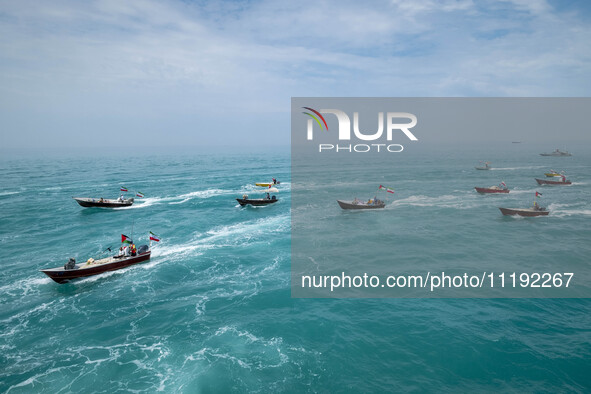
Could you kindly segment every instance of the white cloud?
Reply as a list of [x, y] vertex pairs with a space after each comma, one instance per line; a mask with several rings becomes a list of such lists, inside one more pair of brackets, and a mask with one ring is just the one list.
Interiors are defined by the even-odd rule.
[[[0, 17], [0, 99], [1, 132], [21, 128], [23, 137], [52, 124], [48, 119], [60, 119], [61, 128], [83, 126], [94, 131], [113, 127], [114, 119], [129, 126], [129, 133], [152, 130], [155, 136], [170, 121], [180, 135], [201, 128], [220, 127], [219, 119], [230, 111], [243, 116], [277, 113], [287, 124], [290, 96], [494, 96], [498, 95], [539, 96], [588, 95], [591, 28], [574, 13], [557, 14], [545, 1], [478, 2], [466, 1], [384, 1], [365, 8], [357, 2], [222, 2], [201, 4], [174, 2], [105, 0], [89, 3], [62, 1], [47, 3], [7, 2]], [[288, 141], [269, 128], [255, 132], [273, 141]], [[14, 144], [19, 141], [19, 136], [10, 136]], [[83, 125], [85, 117], [95, 121]], [[65, 133], [54, 126], [55, 134]], [[238, 127], [238, 120], [227, 127]], [[110, 123], [100, 118], [111, 117]]]

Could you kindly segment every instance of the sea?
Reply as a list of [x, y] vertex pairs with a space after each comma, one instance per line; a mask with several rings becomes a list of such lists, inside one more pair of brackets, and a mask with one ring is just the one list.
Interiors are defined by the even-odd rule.
[[[14, 393], [121, 392], [181, 392], [185, 393], [230, 392], [591, 392], [591, 303], [588, 298], [454, 298], [450, 299], [352, 298], [291, 298], [291, 266], [292, 174], [289, 148], [274, 148], [262, 152], [188, 151], [111, 152], [106, 154], [70, 151], [2, 154], [0, 163], [0, 392]], [[408, 155], [403, 172], [395, 166], [383, 170], [377, 179], [341, 178], [327, 170], [325, 187], [312, 190], [329, 200], [322, 221], [341, 220], [345, 224], [376, 217], [342, 213], [335, 200], [351, 189], [351, 198], [359, 197], [377, 182], [396, 189], [386, 209], [391, 220], [381, 224], [400, 229], [412, 225], [414, 241], [426, 251], [441, 238], [431, 236], [441, 229], [434, 218], [443, 218], [454, 237], [454, 247], [465, 245], [486, 255], [526, 255], [543, 259], [548, 250], [525, 242], [490, 242], [514, 231], [528, 232], [547, 243], [573, 235], [573, 243], [563, 247], [558, 241], [553, 249], [566, 252], [573, 246], [583, 249], [568, 254], [579, 264], [591, 262], [591, 150], [583, 145], [572, 147], [572, 158], [541, 157], [538, 153], [555, 147], [508, 143], [475, 148], [437, 148]], [[121, 245], [121, 233], [133, 238], [136, 244], [148, 243], [149, 231], [160, 237], [147, 263], [59, 285], [38, 270], [62, 265], [72, 256], [79, 261], [107, 254]], [[510, 202], [531, 204], [533, 192], [540, 190], [551, 213], [548, 218], [504, 219], [489, 196], [477, 196], [472, 187], [494, 185], [504, 180], [511, 189]], [[131, 207], [116, 209], [82, 208], [71, 197], [118, 198], [121, 186], [129, 189], [128, 196], [144, 193]], [[238, 206], [236, 198], [263, 195], [254, 182], [269, 182], [273, 176], [279, 180], [276, 204], [258, 208]], [[538, 188], [532, 179], [551, 169], [564, 170], [575, 183], [566, 189]], [[476, 171], [479, 160], [491, 160], [493, 171]], [[458, 231], [468, 216], [476, 218], [469, 232]], [[368, 259], [383, 252], [377, 247], [365, 252]], [[408, 221], [408, 210], [423, 213]]]

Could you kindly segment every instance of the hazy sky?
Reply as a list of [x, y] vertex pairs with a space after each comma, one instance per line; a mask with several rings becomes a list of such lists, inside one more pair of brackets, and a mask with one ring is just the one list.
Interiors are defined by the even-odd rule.
[[352, 1], [117, 1], [0, 1], [0, 148], [47, 147], [141, 146], [286, 145], [290, 142], [290, 97], [299, 96], [589, 96], [591, 91], [591, 2], [528, 0], [492, 1], [448, 0], [399, 0], [366, 2]]

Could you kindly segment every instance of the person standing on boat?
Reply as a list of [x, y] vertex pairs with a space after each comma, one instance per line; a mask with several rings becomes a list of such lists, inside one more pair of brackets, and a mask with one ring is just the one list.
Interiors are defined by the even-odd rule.
[[277, 183], [276, 178], [272, 178], [273, 184], [276, 185]]
[[131, 256], [135, 256], [137, 255], [137, 251], [136, 246], [137, 245], [133, 244], [131, 246]]
[[267, 191], [266, 195], [266, 199], [268, 200], [272, 199], [270, 197], [270, 195]]

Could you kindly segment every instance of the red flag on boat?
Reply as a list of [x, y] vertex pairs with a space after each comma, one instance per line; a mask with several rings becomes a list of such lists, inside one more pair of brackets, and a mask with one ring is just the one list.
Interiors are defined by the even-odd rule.
[[381, 189], [385, 189], [386, 191], [386, 192], [394, 194], [394, 190], [390, 188], [386, 187], [382, 185], [380, 185], [379, 187], [380, 191]]
[[149, 233], [150, 235], [149, 239], [152, 241], [159, 242], [160, 242], [160, 238], [154, 234], [154, 233], [150, 231]]

